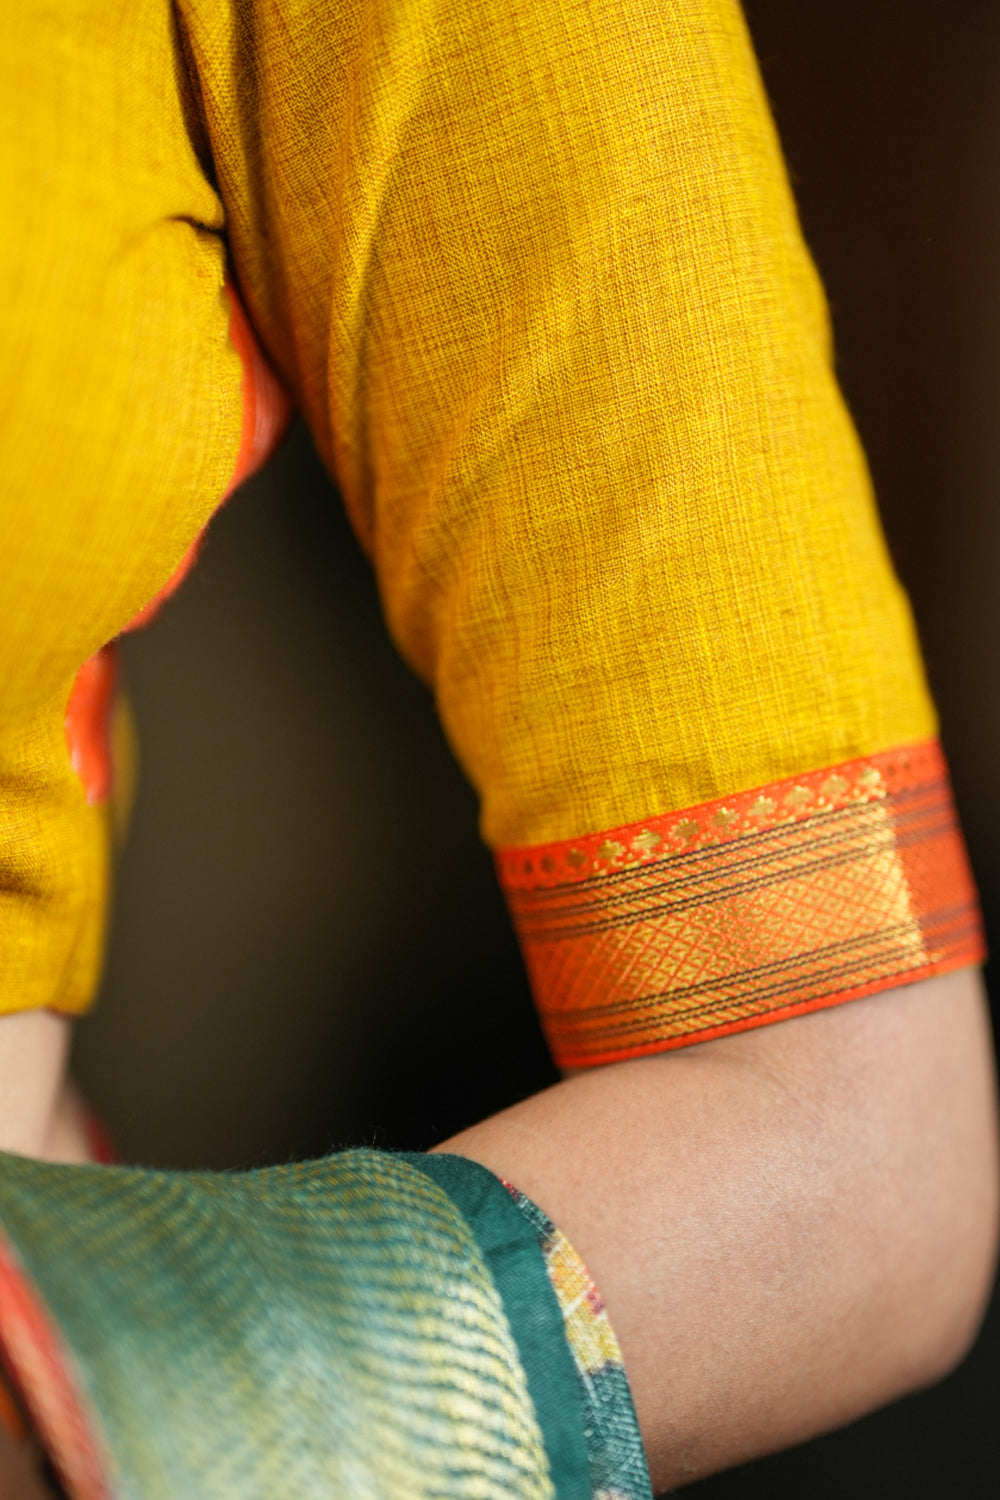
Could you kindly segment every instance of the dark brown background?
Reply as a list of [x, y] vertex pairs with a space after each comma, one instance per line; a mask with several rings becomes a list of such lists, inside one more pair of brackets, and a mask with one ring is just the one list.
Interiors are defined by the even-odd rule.
[[[77, 1071], [130, 1158], [174, 1165], [244, 1166], [320, 1152], [345, 1143], [419, 1147], [552, 1079], [487, 856], [476, 839], [474, 800], [446, 752], [429, 698], [396, 659], [380, 621], [373, 583], [301, 433], [215, 523], [198, 572], [153, 628], [127, 645], [129, 679], [144, 746], [142, 789], [120, 875], [117, 911], [102, 1002], [80, 1029]], [[1000, 459], [1000, 5], [974, 0], [751, 0], [748, 12], [798, 193], [804, 225], [831, 294], [843, 382], [870, 457], [894, 554], [914, 601], [990, 928], [1000, 933], [1000, 786], [994, 773], [1000, 741], [1000, 514], [995, 503]], [[825, 1440], [695, 1488], [708, 1497], [993, 1497], [1000, 1474], [1000, 1321], [995, 1314], [972, 1360], [944, 1386]]]

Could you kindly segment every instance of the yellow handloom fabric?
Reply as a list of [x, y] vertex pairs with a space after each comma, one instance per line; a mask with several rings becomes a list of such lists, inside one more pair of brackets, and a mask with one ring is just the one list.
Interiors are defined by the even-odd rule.
[[241, 284], [265, 341], [295, 389], [378, 569], [389, 621], [405, 654], [432, 683], [456, 753], [483, 796], [483, 832], [492, 845], [537, 844], [607, 827], [934, 733], [905, 604], [885, 558], [861, 452], [832, 379], [826, 306], [803, 244], [742, 18], [733, 3], [486, 3], [468, 7], [404, 0], [359, 7], [295, 1], [254, 4], [182, 3]]
[[[93, 978], [103, 837], [73, 778], [61, 741], [61, 713], [76, 669], [164, 583], [226, 489], [238, 444], [240, 363], [228, 343], [221, 289], [227, 253], [257, 334], [306, 415], [377, 570], [389, 624], [404, 654], [433, 685], [447, 734], [482, 798], [482, 828], [515, 895], [536, 866], [516, 853], [629, 827], [600, 868], [685, 851], [655, 819], [779, 783], [781, 808], [800, 775], [927, 743], [936, 731], [909, 614], [883, 546], [863, 458], [833, 377], [826, 306], [802, 238], [742, 16], [732, 0], [480, 0], [471, 8], [412, 0], [77, 0], [58, 10], [25, 0], [3, 44], [7, 215], [22, 226], [7, 277], [0, 505], [15, 546], [4, 556], [2, 614], [4, 887], [0, 934], [13, 959], [1, 1004], [80, 1008]], [[794, 1001], [825, 1003], [975, 956], [979, 944], [959, 850], [962, 941], [931, 943], [905, 860], [869, 842], [853, 864], [853, 891], [892, 887], [893, 953], [836, 983]], [[782, 1015], [779, 1004], [671, 1028], [669, 974], [641, 1038], [557, 1044], [563, 1061], [596, 1061]], [[755, 913], [748, 974], [789, 943], [778, 919]], [[856, 792], [861, 801], [903, 795], [890, 773]], [[810, 817], [844, 812], [837, 795], [810, 804]], [[958, 839], [945, 811], [934, 836], [954, 852]], [[631, 968], [625, 930], [616, 936], [618, 973]], [[656, 922], [644, 922], [640, 946], [657, 945]], [[891, 843], [898, 808], [882, 807]]]
[[0, 620], [0, 1006], [7, 1010], [46, 1005], [71, 1012], [86, 1007], [96, 983], [107, 877], [107, 820], [103, 808], [89, 806], [69, 759], [63, 722], [73, 679], [85, 660], [115, 634], [166, 581], [229, 483], [240, 435], [240, 363], [228, 339], [223, 212], [190, 139], [191, 112], [170, 7], [161, 0], [69, 0], [54, 7], [28, 0], [5, 17], [0, 55], [0, 206], [4, 336], [0, 361]]

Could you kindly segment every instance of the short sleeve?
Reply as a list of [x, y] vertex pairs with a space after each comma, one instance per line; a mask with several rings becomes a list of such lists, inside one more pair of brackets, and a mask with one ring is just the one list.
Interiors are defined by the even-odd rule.
[[465, 9], [428, 0], [119, 0], [23, 6], [5, 41], [4, 139], [8, 310], [3, 366], [0, 799], [3, 1008], [82, 1009], [94, 987], [105, 898], [113, 639], [180, 577], [215, 506], [272, 440], [281, 404], [258, 341], [303, 409], [376, 569], [389, 626], [403, 653], [433, 688], [447, 735], [474, 785], [555, 1058], [564, 1064], [596, 1063], [704, 1039], [974, 961], [981, 953], [978, 918], [910, 616], [882, 539], [863, 458], [833, 376], [827, 310], [799, 228], [744, 22], [733, 0], [486, 1]]
[[555, 1058], [565, 1066], [598, 1063], [706, 1039], [917, 979], [981, 956], [978, 916], [909, 610], [886, 553], [862, 452], [834, 378], [827, 310], [799, 225], [743, 18], [732, 0], [485, 1], [470, 8], [407, 0], [332, 5], [184, 0], [179, 8], [241, 283], [262, 337], [300, 401], [376, 567], [389, 625], [404, 654], [433, 687], [446, 731], [482, 802], [482, 831], [493, 848]]

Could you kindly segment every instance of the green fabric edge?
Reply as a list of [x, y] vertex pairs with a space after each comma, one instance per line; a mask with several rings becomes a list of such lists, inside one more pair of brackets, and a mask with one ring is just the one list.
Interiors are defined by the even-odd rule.
[[557, 1500], [592, 1500], [589, 1462], [578, 1378], [566, 1337], [563, 1317], [535, 1233], [504, 1184], [492, 1172], [468, 1158], [447, 1154], [398, 1153], [399, 1158], [429, 1177], [450, 1197], [467, 1222], [500, 1294], [525, 1373], [529, 1393], [541, 1428]]

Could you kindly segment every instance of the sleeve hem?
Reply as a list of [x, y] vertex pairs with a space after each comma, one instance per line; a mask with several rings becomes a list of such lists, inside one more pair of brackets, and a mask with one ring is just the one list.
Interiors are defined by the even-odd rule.
[[953, 805], [946, 764], [936, 739], [837, 764], [624, 827], [544, 846], [498, 852], [498, 870], [523, 950], [544, 1029], [557, 1063], [565, 1068], [596, 1065], [676, 1048], [789, 1018], [982, 961], [985, 949], [975, 889]]

